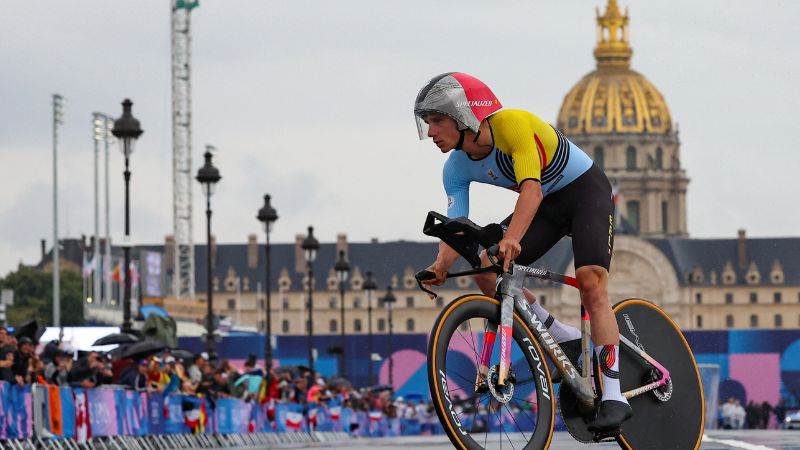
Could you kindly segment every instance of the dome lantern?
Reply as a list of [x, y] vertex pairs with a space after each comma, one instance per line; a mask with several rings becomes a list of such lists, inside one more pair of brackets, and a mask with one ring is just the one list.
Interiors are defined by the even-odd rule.
[[618, 67], [629, 68], [632, 54], [632, 50], [629, 44], [628, 23], [629, 20], [627, 6], [624, 15], [621, 14], [618, 6], [616, 0], [609, 0], [604, 16], [600, 15], [599, 9], [596, 9], [597, 21], [597, 46], [594, 51], [595, 56], [598, 68], [611, 67]]

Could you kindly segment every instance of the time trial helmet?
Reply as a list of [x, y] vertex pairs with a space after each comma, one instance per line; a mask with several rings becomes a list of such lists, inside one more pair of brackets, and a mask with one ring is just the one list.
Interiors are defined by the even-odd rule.
[[459, 72], [450, 72], [438, 75], [430, 80], [418, 93], [414, 107], [414, 113], [420, 139], [426, 139], [428, 130], [428, 126], [424, 119], [425, 114], [436, 113], [446, 115], [454, 119], [457, 123], [459, 131], [471, 130], [477, 133], [481, 122], [487, 117], [500, 110], [503, 106], [485, 83], [470, 75]]

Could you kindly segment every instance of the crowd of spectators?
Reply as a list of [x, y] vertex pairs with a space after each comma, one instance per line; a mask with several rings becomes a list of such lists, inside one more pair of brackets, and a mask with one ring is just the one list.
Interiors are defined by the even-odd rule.
[[122, 359], [113, 352], [69, 352], [57, 341], [46, 343], [37, 354], [37, 345], [28, 337], [15, 338], [0, 326], [0, 381], [22, 385], [36, 382], [44, 384], [90, 388], [106, 385], [122, 386], [139, 391], [165, 393], [199, 394], [211, 398], [237, 398], [250, 401], [303, 404], [305, 409], [312, 408], [316, 405], [338, 405], [360, 411], [381, 411], [389, 418], [418, 419], [422, 424], [436, 419], [431, 404], [400, 397], [394, 398], [388, 386], [354, 389], [350, 381], [340, 378], [324, 379], [321, 375], [302, 366], [272, 369], [265, 375], [264, 367], [259, 366], [255, 355], [250, 355], [240, 370], [227, 359], [211, 360], [205, 352], [185, 358], [186, 352], [180, 353], [167, 350], [138, 360]]

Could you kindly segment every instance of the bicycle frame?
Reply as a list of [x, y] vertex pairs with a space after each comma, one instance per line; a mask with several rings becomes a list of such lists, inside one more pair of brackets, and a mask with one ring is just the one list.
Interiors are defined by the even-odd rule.
[[[499, 327], [491, 325], [484, 334], [483, 345], [478, 367], [479, 375], [486, 377], [498, 328], [500, 333], [500, 342], [499, 385], [505, 385], [511, 365], [510, 351], [512, 338], [513, 312], [515, 311], [524, 319], [527, 326], [554, 363], [557, 369], [562, 375], [562, 383], [566, 383], [575, 393], [582, 407], [589, 411], [593, 409], [596, 395], [592, 386], [590, 370], [584, 370], [582, 376], [578, 371], [549, 332], [544, 322], [531, 310], [522, 290], [525, 278], [532, 277], [558, 282], [578, 288], [578, 281], [573, 277], [538, 269], [514, 264], [510, 272], [499, 275], [498, 293], [502, 301]], [[640, 357], [643, 363], [658, 371], [660, 379], [623, 393], [626, 398], [634, 397], [666, 385], [670, 381], [669, 371], [651, 356], [647, 354], [641, 346], [620, 335], [620, 345], [627, 347]], [[589, 316], [586, 312], [584, 306], [581, 306], [582, 364], [584, 368], [589, 369], [590, 333], [588, 329]], [[548, 385], [544, 379], [544, 372], [540, 367], [539, 374], [542, 385]], [[533, 352], [532, 343], [529, 351]]]

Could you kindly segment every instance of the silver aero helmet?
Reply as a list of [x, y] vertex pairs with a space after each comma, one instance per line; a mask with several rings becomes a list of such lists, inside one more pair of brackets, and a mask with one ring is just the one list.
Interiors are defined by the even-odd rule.
[[470, 75], [458, 72], [449, 72], [434, 77], [418, 92], [414, 107], [414, 113], [420, 139], [426, 139], [428, 130], [428, 126], [424, 119], [425, 115], [431, 113], [444, 114], [454, 119], [457, 123], [463, 139], [463, 132], [468, 129], [477, 133], [481, 122], [487, 117], [500, 110], [503, 106], [485, 83]]

